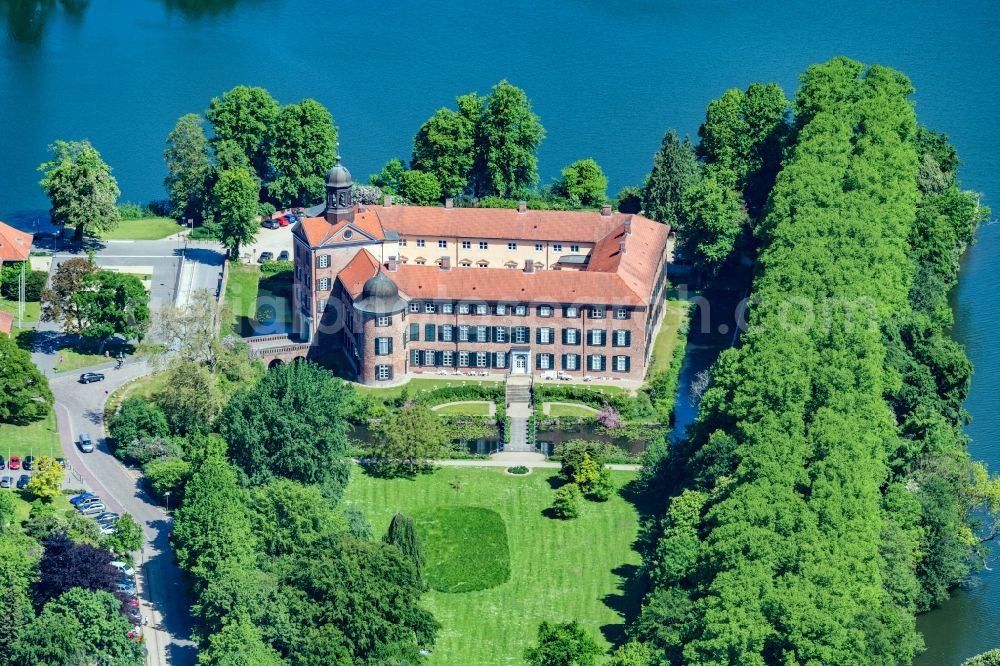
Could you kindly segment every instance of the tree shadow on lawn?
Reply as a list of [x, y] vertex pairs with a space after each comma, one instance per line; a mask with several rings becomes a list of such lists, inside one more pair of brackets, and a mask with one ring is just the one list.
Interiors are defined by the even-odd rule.
[[620, 593], [606, 595], [601, 599], [605, 605], [622, 617], [622, 623], [602, 625], [601, 631], [604, 636], [612, 645], [617, 646], [626, 642], [625, 629], [638, 615], [641, 609], [641, 604], [648, 587], [647, 579], [641, 566], [633, 564], [623, 564], [612, 570], [614, 574], [620, 576], [622, 580], [618, 587]]
[[403, 479], [413, 481], [419, 477], [433, 474], [437, 468], [432, 465], [419, 466], [412, 468], [383, 463], [362, 457], [359, 461], [359, 465], [365, 475], [374, 478], [386, 480], [395, 479]]

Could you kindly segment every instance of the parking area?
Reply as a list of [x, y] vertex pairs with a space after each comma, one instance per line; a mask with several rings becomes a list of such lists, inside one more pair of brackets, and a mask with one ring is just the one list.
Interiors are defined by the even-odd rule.
[[288, 226], [271, 229], [262, 226], [257, 233], [257, 237], [254, 243], [242, 249], [240, 259], [244, 263], [256, 263], [263, 252], [272, 252], [272, 258], [277, 259], [283, 250], [291, 255], [293, 247], [292, 229], [294, 225], [290, 224]]

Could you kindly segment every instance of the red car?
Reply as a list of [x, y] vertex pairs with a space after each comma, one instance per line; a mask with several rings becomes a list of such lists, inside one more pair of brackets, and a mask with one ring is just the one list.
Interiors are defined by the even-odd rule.
[[287, 215], [277, 218], [280, 226], [283, 227], [289, 226], [293, 218]]
[[19, 456], [11, 456], [9, 462], [9, 469], [13, 470], [17, 470], [21, 468], [21, 461]]

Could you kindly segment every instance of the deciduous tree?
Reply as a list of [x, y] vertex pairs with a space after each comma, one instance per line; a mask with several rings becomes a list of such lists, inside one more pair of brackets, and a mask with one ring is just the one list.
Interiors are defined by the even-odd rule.
[[208, 207], [209, 182], [212, 174], [212, 166], [210, 148], [203, 126], [203, 117], [192, 113], [181, 117], [167, 138], [164, 156], [168, 173], [163, 183], [168, 191], [172, 214], [178, 220], [183, 222], [190, 218], [200, 222]]
[[275, 173], [274, 179], [267, 185], [268, 193], [277, 203], [279, 208], [294, 206], [308, 206], [324, 200], [326, 171], [333, 165], [336, 156], [337, 132], [332, 115], [323, 105], [313, 99], [306, 99], [297, 104], [290, 104], [281, 108], [273, 125], [273, 144], [269, 155], [270, 163]]
[[679, 236], [679, 246], [695, 267], [704, 274], [713, 275], [725, 262], [733, 251], [746, 219], [746, 215], [739, 194], [710, 175], [687, 190], [682, 198], [681, 207], [684, 224]]
[[74, 296], [84, 288], [85, 278], [98, 270], [97, 266], [87, 258], [72, 258], [59, 263], [51, 281], [51, 287], [42, 292], [41, 319], [47, 322], [60, 322], [65, 333], [80, 333], [86, 325], [86, 321]]
[[525, 650], [525, 660], [532, 666], [591, 666], [595, 664], [602, 651], [594, 640], [577, 621], [554, 624], [544, 620], [538, 627], [538, 644]]
[[114, 229], [120, 221], [120, 214], [116, 204], [120, 191], [116, 180], [111, 174], [111, 169], [103, 160], [98, 152], [87, 140], [74, 142], [58, 141], [49, 148], [54, 157], [38, 167], [44, 173], [40, 184], [52, 204], [50, 211], [52, 222], [56, 225], [74, 227], [74, 240], [81, 243], [84, 233], [97, 234]]
[[39, 580], [36, 586], [36, 598], [43, 603], [60, 595], [74, 587], [94, 590], [115, 591], [119, 572], [110, 565], [112, 557], [110, 552], [87, 544], [75, 543], [64, 533], [57, 532], [44, 541], [44, 553], [39, 563]]
[[562, 170], [562, 178], [557, 185], [557, 191], [575, 204], [586, 206], [594, 206], [604, 203], [607, 199], [606, 191], [608, 181], [600, 167], [593, 159], [588, 158], [574, 162]]
[[415, 170], [407, 170], [401, 174], [399, 182], [399, 192], [405, 200], [415, 205], [430, 205], [438, 202], [441, 197], [441, 187], [437, 179], [433, 174]]
[[440, 455], [447, 442], [447, 435], [439, 417], [424, 405], [413, 404], [404, 407], [382, 418], [373, 431], [377, 443], [371, 450], [370, 455], [380, 473], [391, 476], [400, 475], [410, 475], [428, 469], [431, 460]]
[[124, 513], [115, 523], [112, 533], [104, 539], [102, 545], [119, 555], [138, 551], [143, 547], [144, 537], [141, 527], [129, 513]]
[[29, 352], [18, 347], [14, 339], [4, 334], [0, 334], [0, 422], [6, 422], [22, 424], [37, 420], [48, 414], [53, 402], [53, 397], [48, 385], [48, 381], [38, 370], [31, 359]]
[[214, 135], [213, 140], [216, 144], [224, 141], [233, 142], [246, 157], [258, 180], [266, 182], [270, 175], [269, 156], [273, 140], [274, 124], [280, 112], [279, 105], [265, 88], [244, 86], [237, 86], [223, 94], [221, 98], [213, 98], [206, 113], [206, 119], [211, 123]]
[[230, 259], [238, 259], [240, 248], [254, 241], [259, 227], [257, 220], [259, 189], [259, 181], [250, 171], [241, 166], [221, 171], [213, 188], [214, 205], [218, 218], [220, 241], [229, 252]]
[[169, 435], [169, 428], [166, 417], [162, 409], [155, 403], [138, 396], [131, 396], [123, 401], [118, 410], [112, 417], [109, 424], [109, 432], [116, 445], [115, 453], [124, 455], [125, 447], [134, 441], [150, 437], [161, 438]]
[[536, 152], [545, 135], [545, 131], [538, 117], [533, 111], [526, 93], [503, 79], [494, 86], [490, 94], [484, 100], [476, 131], [476, 164], [474, 168], [477, 194], [481, 196], [492, 194], [508, 197], [534, 186], [538, 180]]
[[34, 469], [26, 489], [29, 493], [46, 500], [50, 500], [59, 494], [64, 478], [64, 470], [62, 465], [51, 457], [42, 455], [38, 457], [34, 463]]
[[83, 277], [81, 290], [72, 296], [81, 320], [84, 324], [80, 334], [89, 345], [96, 346], [118, 334], [127, 340], [143, 340], [149, 325], [149, 295], [139, 278], [131, 274], [100, 270]]
[[412, 168], [434, 175], [440, 184], [442, 192], [446, 195], [453, 196], [464, 192], [469, 183], [470, 173], [474, 162], [475, 120], [461, 111], [443, 108], [438, 110], [422, 125], [414, 138]]

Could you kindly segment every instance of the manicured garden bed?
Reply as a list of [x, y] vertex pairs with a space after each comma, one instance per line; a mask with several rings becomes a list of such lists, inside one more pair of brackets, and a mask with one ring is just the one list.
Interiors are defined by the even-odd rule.
[[489, 589], [508, 581], [510, 574], [510, 559], [506, 527], [503, 519], [496, 511], [475, 506], [428, 508], [415, 513], [414, 518], [418, 535], [424, 548], [425, 560], [424, 571], [428, 584], [436, 591], [457, 593]]
[[[622, 608], [634, 613], [639, 600], [637, 592], [623, 577], [636, 571], [641, 558], [631, 547], [638, 532], [638, 516], [634, 507], [616, 494], [606, 503], [585, 502], [580, 518], [564, 521], [551, 519], [544, 513], [551, 505], [554, 491], [550, 481], [556, 470], [538, 469], [526, 476], [513, 477], [502, 468], [445, 468], [411, 479], [380, 479], [369, 476], [356, 467], [343, 504], [362, 509], [380, 537], [397, 510], [415, 516], [418, 535], [424, 529], [426, 552], [435, 553], [442, 547], [431, 534], [460, 513], [452, 512], [478, 506], [497, 513], [505, 525], [510, 557], [510, 579], [491, 588], [464, 593], [442, 592], [432, 588], [423, 599], [443, 626], [428, 664], [520, 664], [524, 649], [535, 641], [538, 623], [578, 620], [603, 647], [609, 647], [608, 639], [621, 640], [624, 624]], [[482, 545], [467, 564], [434, 574], [435, 580], [474, 580], [474, 574], [461, 571], [490, 566], [498, 559]], [[634, 478], [634, 473], [613, 472], [614, 481], [618, 487]]]
[[552, 404], [550, 407], [550, 413], [546, 416], [553, 417], [578, 417], [596, 419], [596, 414], [592, 409], [588, 409], [582, 405], [560, 404]]
[[484, 416], [489, 416], [489, 403], [485, 402], [471, 402], [469, 403], [453, 404], [444, 406], [434, 410], [435, 413], [442, 416], [447, 415]]

